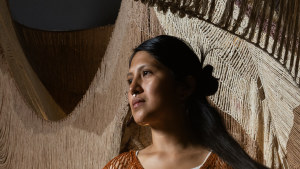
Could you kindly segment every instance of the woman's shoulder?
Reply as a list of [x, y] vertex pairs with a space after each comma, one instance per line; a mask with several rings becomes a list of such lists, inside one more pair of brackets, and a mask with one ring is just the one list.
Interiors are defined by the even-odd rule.
[[110, 161], [109, 161], [103, 169], [119, 169], [134, 168], [135, 162], [135, 150], [130, 150], [130, 151], [122, 153], [119, 155], [115, 157]]

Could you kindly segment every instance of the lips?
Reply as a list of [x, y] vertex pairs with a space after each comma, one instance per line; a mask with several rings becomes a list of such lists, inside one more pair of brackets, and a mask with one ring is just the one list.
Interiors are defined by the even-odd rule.
[[132, 100], [132, 104], [133, 108], [136, 108], [142, 105], [143, 103], [144, 105], [145, 100], [140, 98], [135, 98]]

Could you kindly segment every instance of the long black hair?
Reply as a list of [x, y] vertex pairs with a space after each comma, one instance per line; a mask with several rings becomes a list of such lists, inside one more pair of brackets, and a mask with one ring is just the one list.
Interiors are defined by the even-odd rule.
[[207, 96], [212, 95], [218, 90], [218, 80], [212, 76], [213, 67], [209, 65], [203, 67], [203, 58], [201, 62], [198, 57], [187, 43], [180, 39], [172, 36], [164, 35], [160, 35], [144, 42], [134, 49], [133, 53], [129, 61], [129, 68], [134, 55], [139, 51], [145, 51], [152, 55], [155, 59], [170, 69], [177, 81], [183, 81], [188, 76], [193, 76], [196, 80], [197, 87], [194, 93], [189, 98], [188, 105], [186, 105], [188, 112], [188, 118], [192, 131], [198, 139], [201, 145], [209, 148], [221, 158], [234, 168], [239, 169], [246, 169], [267, 168], [252, 159], [240, 146], [227, 131], [220, 115], [208, 102], [206, 98]]

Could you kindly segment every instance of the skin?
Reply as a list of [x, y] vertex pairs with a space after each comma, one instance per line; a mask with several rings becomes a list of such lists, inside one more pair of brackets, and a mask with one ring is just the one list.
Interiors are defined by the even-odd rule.
[[[187, 98], [191, 95], [194, 90], [195, 83], [192, 78], [187, 78], [184, 84], [177, 82], [172, 75], [168, 68], [163, 65], [147, 52], [143, 51], [140, 51], [135, 54], [131, 63], [127, 77], [129, 85], [128, 99], [135, 122], [141, 125], [150, 125], [152, 136], [152, 144], [139, 152], [138, 158], [143, 167], [147, 169], [161, 168], [166, 169], [186, 169], [195, 167], [203, 163], [209, 152], [207, 149], [197, 144], [193, 138], [193, 133], [190, 132], [189, 126], [185, 119], [186, 112], [185, 105]], [[144, 101], [136, 105], [132, 103], [135, 97]], [[134, 98], [133, 94], [137, 94]]]

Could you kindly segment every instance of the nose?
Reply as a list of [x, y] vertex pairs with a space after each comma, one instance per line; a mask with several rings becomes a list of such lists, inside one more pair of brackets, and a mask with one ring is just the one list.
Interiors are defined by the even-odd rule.
[[129, 91], [131, 95], [136, 94], [137, 95], [143, 92], [143, 88], [142, 88], [140, 80], [137, 78], [135, 80], [134, 78], [130, 86], [130, 91]]

